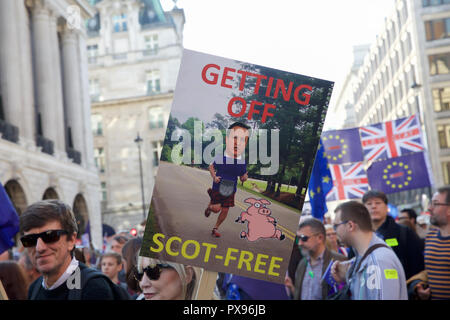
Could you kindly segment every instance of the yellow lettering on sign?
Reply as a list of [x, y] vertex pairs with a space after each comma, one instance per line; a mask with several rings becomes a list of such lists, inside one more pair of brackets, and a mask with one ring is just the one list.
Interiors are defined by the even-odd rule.
[[206, 247], [206, 250], [205, 255], [204, 262], [208, 262], [209, 261], [210, 253], [212, 248], [217, 248], [217, 245], [208, 243], [201, 243], [203, 244], [201, 245]]
[[150, 247], [150, 250], [157, 253], [162, 251], [164, 247], [164, 244], [158, 239], [160, 238], [164, 239], [165, 238], [164, 234], [159, 233], [155, 233], [153, 237], [153, 241], [157, 246], [157, 248]]
[[276, 257], [272, 257], [271, 261], [269, 266], [268, 275], [277, 276], [281, 275], [280, 274], [275, 272], [274, 271], [275, 268], [279, 269], [281, 266], [278, 264], [276, 264], [276, 261], [282, 262], [283, 260], [283, 258]]
[[230, 260], [237, 260], [237, 258], [231, 255], [231, 253], [235, 253], [239, 252], [239, 250], [234, 248], [228, 248], [225, 259], [224, 264], [224, 266], [228, 266], [230, 262]]
[[172, 242], [177, 241], [181, 243], [182, 241], [182, 239], [174, 236], [174, 237], [169, 238], [167, 242], [166, 243], [166, 251], [169, 255], [174, 256], [178, 256], [179, 252], [172, 251], [171, 246]]
[[269, 257], [268, 255], [262, 254], [257, 254], [257, 257], [254, 268], [254, 272], [256, 272], [264, 274], [265, 272], [266, 271], [259, 268], [261, 266], [265, 266], [266, 264], [266, 262], [260, 260], [263, 259], [268, 259]]
[[248, 251], [242, 250], [240, 255], [238, 265], [238, 269], [241, 269], [243, 264], [245, 263], [247, 271], [251, 271], [251, 263], [249, 263], [253, 260], [254, 256], [253, 253]]
[[[197, 241], [193, 240], [188, 240], [184, 242], [184, 243], [181, 250], [182, 256], [187, 259], [194, 259], [199, 255], [200, 249], [200, 245]], [[186, 249], [189, 244], [194, 244], [195, 249], [193, 254], [192, 255], [188, 255], [186, 251]]]

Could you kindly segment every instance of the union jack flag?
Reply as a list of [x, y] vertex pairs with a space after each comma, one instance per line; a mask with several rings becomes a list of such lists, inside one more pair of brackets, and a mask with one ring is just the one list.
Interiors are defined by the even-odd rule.
[[346, 165], [330, 165], [330, 169], [333, 182], [333, 187], [327, 195], [326, 200], [329, 201], [349, 199], [360, 199], [369, 188], [368, 179], [363, 166], [363, 162], [358, 162]]
[[413, 116], [367, 126], [359, 129], [364, 157], [366, 161], [374, 160], [378, 160], [396, 157], [417, 152], [424, 152], [424, 146], [422, 140], [419, 120], [417, 115], [413, 115]]

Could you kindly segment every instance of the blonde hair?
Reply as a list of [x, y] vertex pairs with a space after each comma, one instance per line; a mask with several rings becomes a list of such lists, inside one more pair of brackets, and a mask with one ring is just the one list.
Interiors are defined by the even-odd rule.
[[[142, 274], [144, 268], [150, 265], [166, 264], [173, 268], [178, 274], [180, 278], [182, 285], [182, 295], [184, 298], [184, 300], [192, 300], [196, 289], [197, 283], [197, 277], [195, 268], [191, 266], [184, 265], [168, 261], [161, 260], [142, 256], [138, 256], [137, 271]], [[188, 276], [186, 271], [188, 267], [192, 269], [192, 279], [188, 284]]]

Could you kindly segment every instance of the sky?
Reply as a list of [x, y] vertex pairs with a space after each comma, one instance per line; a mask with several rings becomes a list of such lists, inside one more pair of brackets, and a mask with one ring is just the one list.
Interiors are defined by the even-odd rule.
[[[183, 44], [185, 48], [219, 56], [315, 77], [336, 82], [329, 106], [335, 104], [345, 78], [351, 67], [353, 56], [353, 46], [375, 42], [377, 34], [381, 33], [385, 19], [394, 9], [395, 0], [271, 0], [177, 0], [177, 7], [184, 9], [185, 19]], [[172, 0], [160, 0], [165, 11], [171, 10], [174, 4]], [[328, 116], [326, 122], [331, 120]]]

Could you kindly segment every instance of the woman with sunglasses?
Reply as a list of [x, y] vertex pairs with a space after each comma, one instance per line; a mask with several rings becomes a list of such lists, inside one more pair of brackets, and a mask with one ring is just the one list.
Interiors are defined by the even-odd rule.
[[139, 257], [137, 267], [135, 274], [136, 280], [139, 281], [139, 285], [142, 291], [145, 300], [192, 300], [197, 281], [195, 271], [193, 267], [175, 263], [144, 257]]

